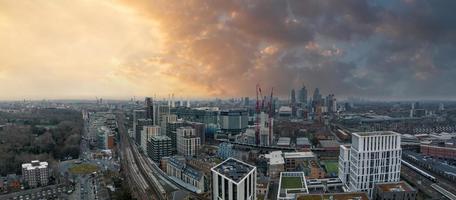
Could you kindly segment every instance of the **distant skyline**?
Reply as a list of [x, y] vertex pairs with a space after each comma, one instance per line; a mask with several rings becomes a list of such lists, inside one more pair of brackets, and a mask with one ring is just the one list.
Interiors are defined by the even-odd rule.
[[213, 1], [200, 0], [188, 1], [148, 0], [129, 1], [125, 0], [101, 1], [76, 0], [50, 1], [16, 1], [0, 0], [0, 100], [45, 99], [94, 99], [100, 97], [107, 99], [129, 99], [134, 96], [140, 97], [157, 95], [163, 98], [173, 93], [177, 96], [187, 98], [217, 98], [255, 96], [255, 84], [260, 83], [267, 94], [272, 86], [276, 95], [284, 98], [288, 97], [292, 88], [297, 91], [304, 83], [310, 95], [315, 87], [319, 87], [323, 96], [333, 92], [337, 98], [358, 97], [362, 98], [391, 100], [398, 99], [456, 99], [456, 17], [453, 13], [456, 8], [456, 0], [429, 1], [421, 0], [386, 0], [382, 1], [352, 0], [331, 1], [327, 0]]

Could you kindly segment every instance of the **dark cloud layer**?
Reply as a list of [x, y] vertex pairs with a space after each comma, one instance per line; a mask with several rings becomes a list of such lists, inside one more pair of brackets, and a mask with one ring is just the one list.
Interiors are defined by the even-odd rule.
[[319, 87], [325, 92], [333, 92], [340, 96], [358, 96], [388, 98], [456, 98], [456, 62], [454, 56], [456, 52], [456, 17], [453, 13], [456, 8], [456, 2], [452, 0], [426, 1], [422, 0], [394, 1], [372, 1], [350, 0], [337, 1], [323, 0], [240, 0], [222, 1], [190, 0], [186, 1], [150, 0], [135, 4], [126, 2], [158, 23], [164, 38], [164, 48], [161, 63], [169, 66], [164, 74], [201, 89], [210, 94], [226, 96], [252, 95], [257, 81], [265, 87], [274, 87], [282, 95], [287, 95], [291, 87], [298, 87], [304, 84], [310, 87]]

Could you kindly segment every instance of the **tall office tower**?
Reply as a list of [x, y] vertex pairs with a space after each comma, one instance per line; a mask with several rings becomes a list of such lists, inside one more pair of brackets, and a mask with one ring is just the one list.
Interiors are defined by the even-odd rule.
[[[341, 147], [341, 155], [339, 158], [339, 172], [344, 172], [338, 176], [340, 176], [347, 189], [353, 192], [360, 191], [367, 192], [369, 197], [372, 198], [373, 190], [376, 183], [398, 182], [400, 179], [401, 155], [401, 137], [398, 133], [390, 131], [379, 131], [377, 132], [370, 132], [352, 133], [352, 143], [349, 150], [345, 147]], [[347, 167], [347, 161], [349, 163], [348, 170]], [[347, 175], [347, 169], [349, 174]]]
[[171, 140], [168, 136], [164, 136], [160, 135], [161, 136], [153, 136], [147, 143], [147, 153], [148, 155], [153, 161], [158, 162], [164, 157], [171, 156], [172, 154], [172, 147]]
[[48, 185], [49, 177], [50, 177], [49, 172], [48, 163], [46, 162], [41, 162], [37, 160], [33, 160], [35, 161], [31, 161], [31, 163], [26, 163], [22, 164], [22, 175], [25, 182], [31, 187], [44, 186]]
[[326, 104], [327, 110], [329, 113], [333, 113], [337, 112], [337, 102], [334, 94], [329, 94], [326, 98]]
[[142, 131], [144, 126], [148, 126], [153, 125], [153, 124], [151, 119], [138, 119], [134, 128], [135, 132], [135, 140], [134, 140], [139, 146], [143, 146], [141, 145], [142, 139], [142, 135], [141, 137]]
[[321, 95], [319, 89], [320, 88], [315, 88], [313, 96], [313, 101], [316, 102], [320, 102], [321, 100]]
[[152, 99], [153, 98], [147, 97], [145, 99], [146, 118], [149, 119], [153, 120], [153, 109], [154, 111]]
[[301, 102], [301, 106], [304, 107], [307, 105], [308, 93], [306, 87], [303, 85], [299, 92], [299, 96], [298, 100], [300, 104]]
[[291, 105], [290, 105], [292, 109], [292, 117], [296, 117], [297, 113], [297, 109], [296, 100], [295, 90], [293, 88], [291, 91]]
[[140, 147], [144, 150], [142, 151], [147, 152], [147, 144], [150, 140], [152, 137], [161, 135], [161, 129], [159, 126], [149, 125], [145, 125], [147, 126], [143, 126], [141, 134], [141, 140]]
[[212, 177], [212, 199], [215, 200], [256, 200], [256, 167], [235, 159], [233, 158], [228, 158], [228, 159], [212, 168], [211, 167]]
[[136, 129], [138, 122], [139, 119], [145, 119], [146, 117], [146, 111], [144, 110], [134, 110], [133, 113], [133, 139], [137, 140], [136, 139], [137, 131]]
[[189, 157], [196, 156], [200, 147], [200, 138], [196, 135], [195, 130], [194, 128], [190, 127], [180, 127], [182, 128], [177, 128], [176, 132], [177, 132], [176, 140], [177, 144], [177, 153], [183, 156]]
[[290, 100], [291, 104], [296, 104], [296, 98], [295, 91], [293, 88], [291, 91], [291, 96]]

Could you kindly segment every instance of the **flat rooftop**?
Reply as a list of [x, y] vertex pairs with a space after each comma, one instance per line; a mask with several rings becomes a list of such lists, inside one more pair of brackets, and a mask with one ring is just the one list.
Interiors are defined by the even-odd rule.
[[411, 186], [406, 183], [402, 181], [401, 182], [393, 183], [384, 183], [376, 184], [376, 188], [377, 186], [381, 191], [386, 192], [408, 192], [415, 191]]
[[217, 172], [226, 177], [232, 180], [237, 183], [238, 183], [253, 170], [255, 169], [255, 167], [244, 162], [237, 160], [233, 158], [228, 158], [228, 159], [224, 161], [218, 165], [212, 168], [212, 170]]
[[359, 192], [354, 192], [352, 193], [344, 193], [324, 194], [317, 194], [301, 195], [296, 199], [299, 200], [326, 200], [331, 199], [331, 195], [333, 200], [369, 200], [367, 195], [365, 193]]
[[363, 137], [364, 135], [364, 137], [369, 136], [382, 136], [391, 135], [395, 135], [399, 136], [401, 134], [391, 131], [375, 131], [371, 132], [357, 132], [352, 134], [355, 135]]
[[283, 155], [283, 156], [285, 159], [302, 158], [313, 158], [315, 157], [314, 153], [310, 151], [305, 151], [307, 152], [285, 152]]

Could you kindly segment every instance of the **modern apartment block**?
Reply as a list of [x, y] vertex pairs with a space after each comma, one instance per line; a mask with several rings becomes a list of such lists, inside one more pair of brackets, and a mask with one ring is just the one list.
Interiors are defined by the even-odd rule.
[[346, 147], [340, 147], [341, 151], [339, 159], [339, 167], [340, 177], [347, 189], [353, 192], [358, 191], [367, 192], [369, 197], [372, 198], [374, 185], [378, 183], [398, 182], [400, 179], [401, 155], [401, 137], [398, 133], [390, 131], [379, 131], [375, 132], [368, 132], [352, 133], [352, 143], [350, 149]]
[[158, 126], [146, 125], [148, 126], [143, 126], [141, 133], [141, 141], [140, 145], [141, 149], [145, 152], [147, 152], [147, 146], [152, 137], [161, 135], [161, 128], [162, 127]]
[[195, 129], [191, 127], [181, 127], [176, 130], [177, 134], [177, 139], [176, 137], [177, 143], [177, 153], [184, 156], [189, 157], [194, 156], [197, 154], [200, 147], [200, 137], [196, 136]]
[[49, 176], [49, 172], [48, 163], [46, 162], [41, 162], [38, 160], [33, 160], [35, 161], [31, 161], [31, 163], [26, 163], [22, 164], [22, 175], [24, 180], [30, 187], [45, 186], [48, 184]]
[[256, 175], [257, 177], [256, 167], [235, 159], [233, 158], [228, 158], [228, 159], [212, 168], [212, 200], [256, 200]]
[[171, 156], [172, 154], [172, 148], [171, 139], [167, 136], [154, 136], [148, 141], [147, 146], [147, 154], [153, 161], [158, 162], [164, 157]]

